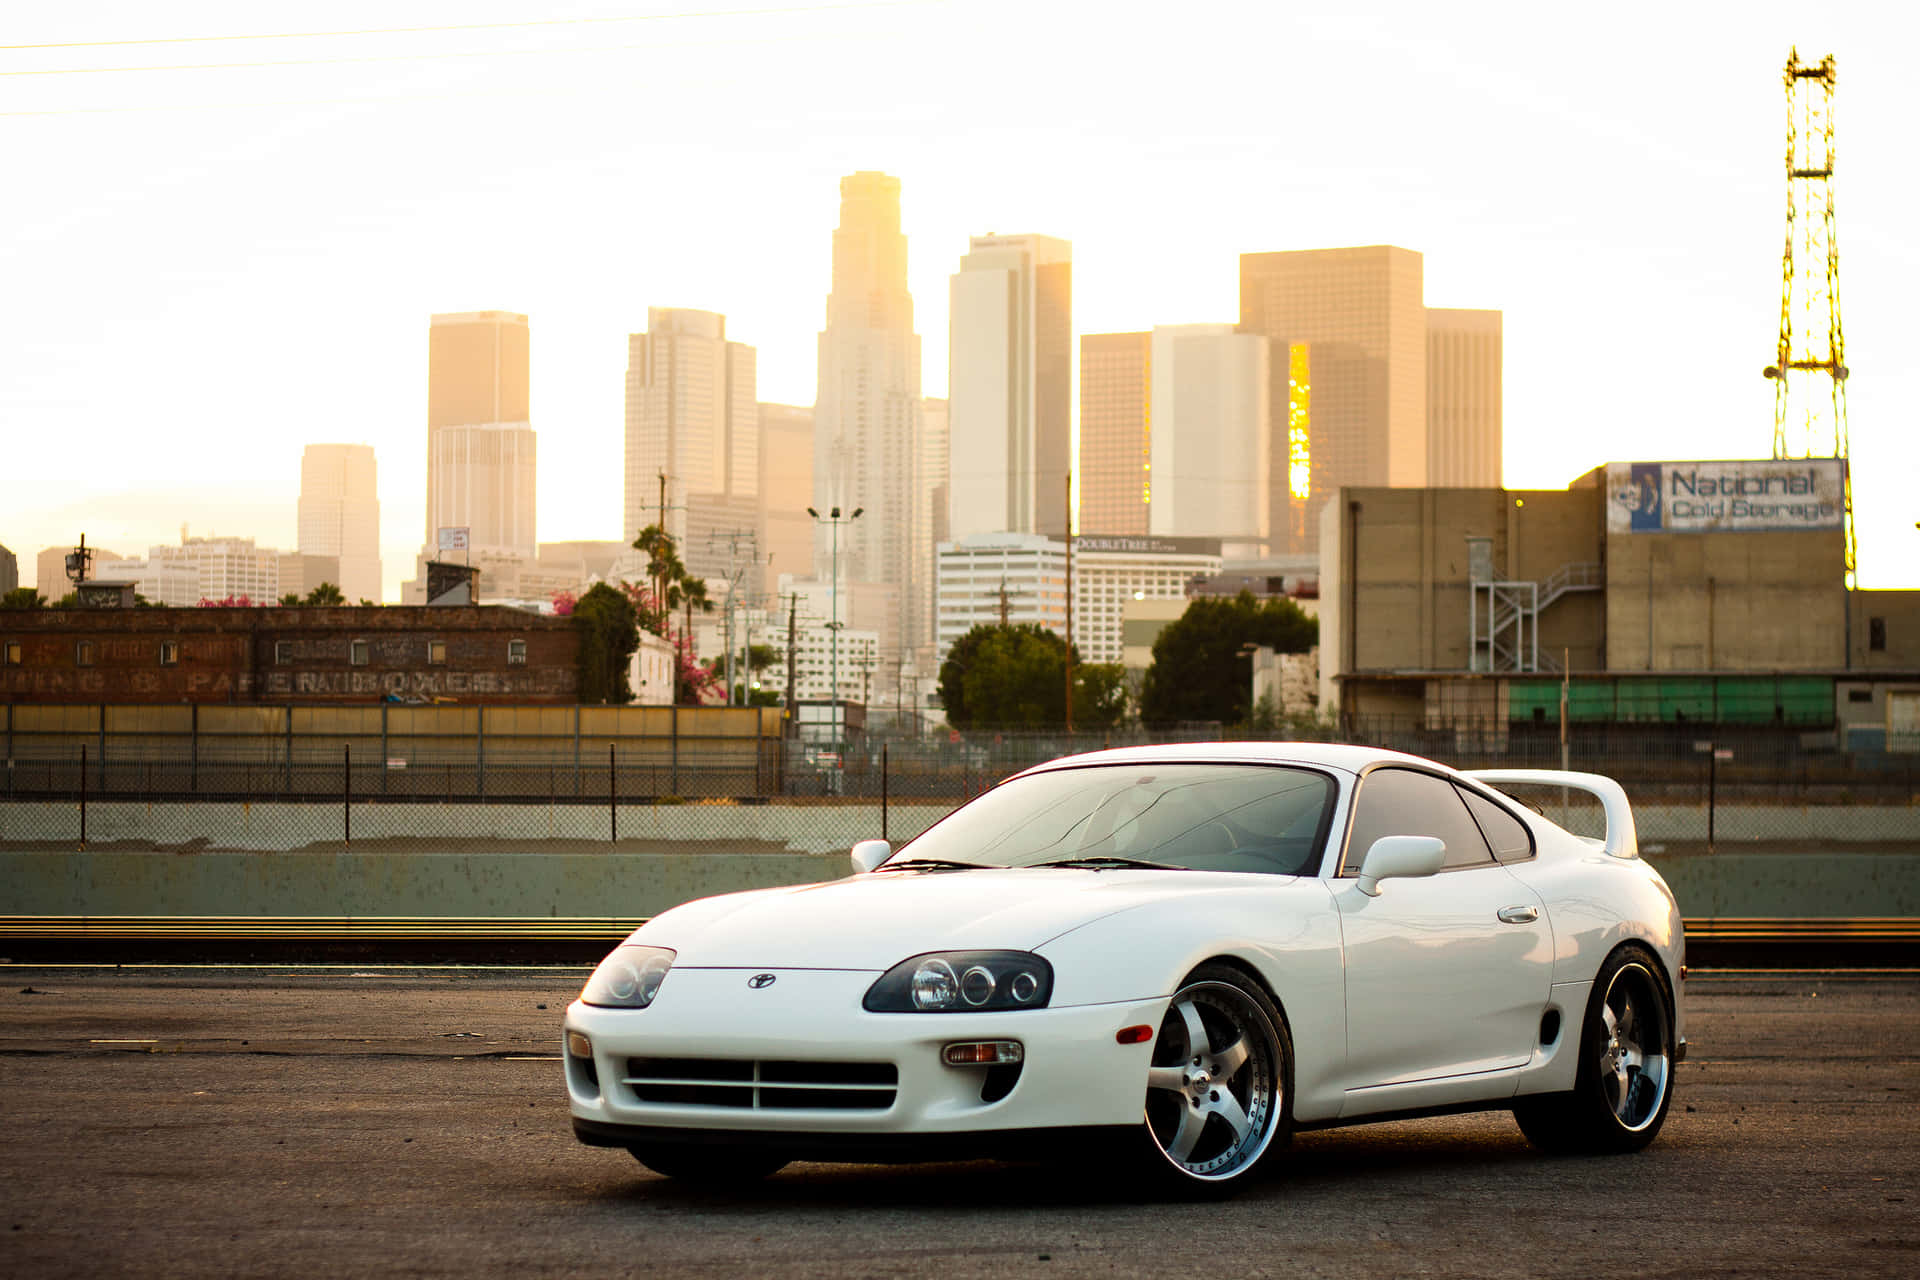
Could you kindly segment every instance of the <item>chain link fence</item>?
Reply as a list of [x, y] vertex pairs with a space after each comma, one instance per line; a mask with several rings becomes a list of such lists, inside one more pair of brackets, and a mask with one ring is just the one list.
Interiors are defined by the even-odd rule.
[[[156, 752], [100, 752], [90, 745], [16, 753], [0, 776], [0, 848], [93, 846], [279, 850], [383, 846], [435, 849], [606, 847], [628, 850], [835, 850], [865, 838], [911, 839], [952, 808], [1023, 768], [1075, 752], [1152, 743], [1218, 741], [1227, 736], [1217, 724], [1150, 732], [1135, 730], [1079, 734], [981, 730], [941, 737], [858, 735], [837, 753], [773, 737], [715, 749], [653, 741], [584, 743], [574, 753], [526, 753], [488, 742], [454, 743], [391, 760], [361, 746], [289, 747], [271, 754], [201, 751], [188, 761]], [[1567, 767], [1617, 778], [1633, 799], [1643, 848], [1656, 852], [1714, 848], [1911, 848], [1920, 843], [1920, 771], [1913, 756], [1837, 751], [1819, 734], [1709, 726], [1584, 726], [1565, 749]], [[1308, 721], [1267, 737], [1338, 739], [1408, 751], [1465, 768], [1558, 768], [1563, 751], [1555, 728], [1519, 724], [1479, 730], [1437, 729], [1385, 720], [1350, 723], [1343, 735]], [[1551, 818], [1582, 834], [1599, 835], [1603, 824], [1598, 808], [1578, 794], [1537, 787], [1510, 789]]]

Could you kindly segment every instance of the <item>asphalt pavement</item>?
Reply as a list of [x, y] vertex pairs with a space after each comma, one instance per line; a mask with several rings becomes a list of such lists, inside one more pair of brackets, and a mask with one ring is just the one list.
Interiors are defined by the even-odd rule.
[[1640, 1155], [1599, 1159], [1540, 1156], [1503, 1112], [1301, 1134], [1272, 1174], [1225, 1203], [1161, 1204], [1120, 1197], [1063, 1167], [976, 1163], [885, 1168], [799, 1164], [746, 1191], [706, 1192], [655, 1177], [620, 1152], [579, 1147], [569, 1130], [558, 1064], [558, 1021], [585, 970], [475, 972], [5, 968], [0, 997], [0, 1272], [15, 1276], [833, 1276], [1099, 1275], [1104, 1276], [1916, 1276], [1920, 1256], [1920, 974], [1698, 974], [1689, 982], [1691, 1059], [1678, 1070], [1674, 1108], [1660, 1140]]

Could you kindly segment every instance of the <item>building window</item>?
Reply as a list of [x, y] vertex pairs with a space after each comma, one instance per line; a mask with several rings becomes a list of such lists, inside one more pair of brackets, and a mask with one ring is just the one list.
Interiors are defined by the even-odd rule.
[[429, 640], [427, 648], [427, 660], [430, 665], [445, 665], [447, 661], [447, 649], [446, 642], [437, 640]]
[[277, 665], [284, 665], [290, 663], [293, 659], [293, 646], [291, 641], [280, 640], [274, 643], [274, 660]]
[[1887, 630], [1885, 617], [1869, 617], [1868, 650], [1878, 652], [1885, 651], [1887, 647]]
[[92, 640], [81, 640], [76, 643], [75, 650], [75, 665], [81, 667], [90, 667], [95, 665], [95, 646]]
[[350, 666], [368, 666], [370, 655], [370, 643], [362, 638], [350, 641]]
[[177, 665], [179, 658], [179, 645], [177, 641], [169, 640], [161, 640], [159, 644], [159, 664], [163, 666]]
[[507, 660], [510, 665], [524, 665], [526, 661], [526, 642], [522, 639], [509, 639], [507, 653]]
[[0, 664], [7, 665], [21, 665], [23, 660], [22, 642], [9, 640], [0, 645]]

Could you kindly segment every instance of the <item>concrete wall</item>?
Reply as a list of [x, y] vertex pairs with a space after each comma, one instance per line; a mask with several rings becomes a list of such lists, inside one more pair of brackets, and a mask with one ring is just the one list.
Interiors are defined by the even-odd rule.
[[[1494, 573], [1501, 580], [1545, 583], [1564, 565], [1600, 562], [1601, 492], [1590, 489], [1541, 491], [1489, 489], [1350, 489], [1341, 496], [1359, 507], [1353, 511], [1351, 611], [1362, 621], [1354, 633], [1350, 670], [1467, 670], [1470, 661], [1468, 536], [1491, 538]], [[1540, 649], [1558, 662], [1565, 649], [1575, 669], [1592, 670], [1600, 666], [1606, 604], [1598, 591], [1567, 594], [1540, 615]], [[1345, 594], [1328, 594], [1326, 609], [1346, 611], [1349, 601]]]
[[1606, 669], [1615, 671], [1674, 670], [1693, 671], [1816, 670], [1845, 665], [1843, 536], [1838, 530], [1806, 533], [1615, 534], [1606, 539]]
[[285, 855], [90, 853], [0, 853], [0, 898], [15, 915], [336, 917], [499, 916], [622, 919], [651, 916], [690, 899], [718, 893], [838, 878], [852, 871], [846, 855], [770, 854], [510, 854], [314, 853]]
[[[524, 854], [306, 853], [289, 855], [0, 852], [0, 898], [6, 914], [67, 916], [454, 917], [530, 917], [622, 919], [650, 916], [695, 897], [738, 890], [836, 879], [851, 872], [845, 854], [696, 854], [568, 853]], [[1920, 854], [1722, 855], [1648, 859], [1664, 874], [1688, 918], [1920, 916]]]

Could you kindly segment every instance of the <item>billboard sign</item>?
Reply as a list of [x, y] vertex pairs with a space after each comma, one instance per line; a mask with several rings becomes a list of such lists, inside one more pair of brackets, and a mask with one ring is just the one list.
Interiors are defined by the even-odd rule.
[[1789, 459], [1766, 461], [1635, 462], [1606, 464], [1608, 534], [1748, 532], [1840, 530], [1843, 526], [1844, 496], [1843, 463], [1836, 459]]
[[439, 551], [460, 550], [469, 550], [469, 527], [440, 527], [437, 531], [437, 547]]

